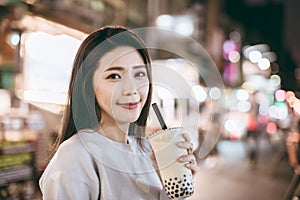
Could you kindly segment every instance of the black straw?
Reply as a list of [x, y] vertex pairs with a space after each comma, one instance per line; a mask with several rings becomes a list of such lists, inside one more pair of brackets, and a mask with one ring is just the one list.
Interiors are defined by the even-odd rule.
[[152, 106], [155, 112], [159, 122], [163, 130], [167, 129], [166, 123], [165, 122], [162, 116], [156, 103], [153, 103]]

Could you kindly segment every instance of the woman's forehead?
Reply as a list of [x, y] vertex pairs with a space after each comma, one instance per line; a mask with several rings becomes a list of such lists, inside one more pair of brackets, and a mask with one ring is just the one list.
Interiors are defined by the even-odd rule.
[[103, 55], [99, 62], [100, 67], [104, 70], [109, 67], [112, 66], [119, 66], [124, 67], [131, 66], [142, 65], [144, 64], [143, 60], [141, 56], [135, 48], [128, 46], [120, 46], [108, 52]]

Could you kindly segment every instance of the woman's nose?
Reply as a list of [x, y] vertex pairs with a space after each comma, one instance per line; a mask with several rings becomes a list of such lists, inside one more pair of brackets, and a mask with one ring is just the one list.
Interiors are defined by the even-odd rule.
[[126, 96], [129, 95], [137, 94], [137, 90], [132, 77], [129, 76], [131, 75], [127, 75], [124, 80], [123, 83], [123, 87], [122, 94]]

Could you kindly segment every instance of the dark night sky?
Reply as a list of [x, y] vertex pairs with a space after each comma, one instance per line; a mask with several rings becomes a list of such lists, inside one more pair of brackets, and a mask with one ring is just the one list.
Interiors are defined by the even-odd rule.
[[297, 22], [300, 18], [299, 10], [300, 10], [300, 0], [240, 0], [236, 1], [228, 0], [224, 0], [224, 7], [225, 11], [230, 17], [232, 21], [242, 24], [244, 31], [244, 36], [243, 45], [252, 44], [264, 43], [268, 44], [278, 57], [279, 70], [278, 74], [282, 76], [282, 88], [289, 90], [299, 91], [299, 86], [296, 82], [294, 71], [297, 66], [300, 67], [300, 37], [299, 22]]
[[285, 22], [284, 26], [285, 30], [285, 37], [284, 41], [285, 43], [290, 49], [294, 58], [297, 60], [297, 65], [300, 69], [300, 19], [300, 1], [298, 0], [287, 0], [286, 2], [285, 11], [286, 15], [285, 16]]

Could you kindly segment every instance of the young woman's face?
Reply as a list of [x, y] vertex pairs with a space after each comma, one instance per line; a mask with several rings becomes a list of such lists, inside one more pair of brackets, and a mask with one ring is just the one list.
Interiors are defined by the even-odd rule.
[[105, 54], [100, 60], [99, 66], [96, 70], [93, 79], [94, 88], [97, 100], [102, 112], [102, 119], [101, 123], [120, 124], [129, 123], [137, 120], [139, 116], [147, 98], [149, 87], [149, 80], [144, 62], [140, 54], [134, 48], [127, 46], [120, 46]]

